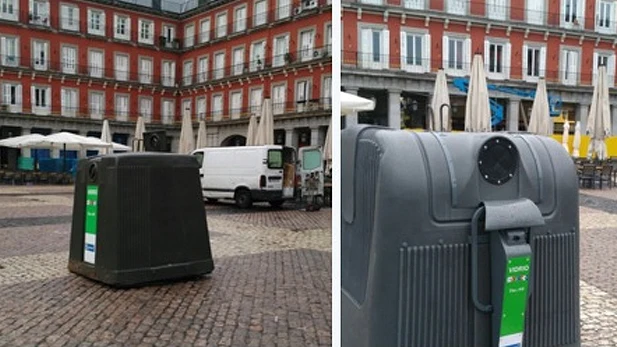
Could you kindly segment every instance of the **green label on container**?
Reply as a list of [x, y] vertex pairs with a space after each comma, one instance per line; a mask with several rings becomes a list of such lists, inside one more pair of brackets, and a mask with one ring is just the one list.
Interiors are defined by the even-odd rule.
[[531, 259], [529, 255], [522, 257], [516, 257], [508, 259], [505, 276], [503, 304], [503, 310], [501, 320], [499, 347], [522, 347], [523, 333], [525, 321], [525, 312], [526, 308], [529, 279], [529, 275], [531, 266]]
[[85, 223], [85, 230], [84, 261], [93, 264], [95, 263], [96, 243], [97, 224], [98, 206], [98, 186], [94, 185], [88, 185], [86, 194]]

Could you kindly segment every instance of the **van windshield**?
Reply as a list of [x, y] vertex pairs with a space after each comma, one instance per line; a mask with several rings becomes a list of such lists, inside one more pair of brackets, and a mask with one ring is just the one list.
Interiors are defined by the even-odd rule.
[[283, 167], [283, 155], [282, 150], [269, 150], [268, 153], [268, 168], [271, 169], [282, 169]]

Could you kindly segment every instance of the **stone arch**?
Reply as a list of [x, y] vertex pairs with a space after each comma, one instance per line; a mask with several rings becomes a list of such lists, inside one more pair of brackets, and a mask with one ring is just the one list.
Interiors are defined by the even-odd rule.
[[246, 137], [241, 135], [231, 135], [226, 138], [221, 142], [221, 146], [225, 147], [226, 146], [245, 146], [246, 142]]

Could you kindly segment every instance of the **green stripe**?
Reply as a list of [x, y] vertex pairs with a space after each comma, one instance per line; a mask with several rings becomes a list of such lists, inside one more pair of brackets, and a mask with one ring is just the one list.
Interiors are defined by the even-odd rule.
[[98, 202], [98, 186], [94, 185], [87, 186], [86, 203], [86, 216], [85, 231], [86, 233], [96, 235], [97, 229]]

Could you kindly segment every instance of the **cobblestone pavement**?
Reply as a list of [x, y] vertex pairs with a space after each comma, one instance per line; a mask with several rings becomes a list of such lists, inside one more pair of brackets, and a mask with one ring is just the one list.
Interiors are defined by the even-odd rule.
[[0, 346], [306, 346], [331, 346], [331, 218], [329, 209], [316, 212], [301, 211], [293, 206], [275, 209], [260, 205], [249, 211], [238, 210], [233, 205], [222, 203], [206, 205], [215, 269], [211, 276], [193, 280], [122, 290], [110, 288], [72, 274], [67, 271], [69, 237], [72, 208], [72, 189], [68, 187], [14, 187], [0, 186]]

